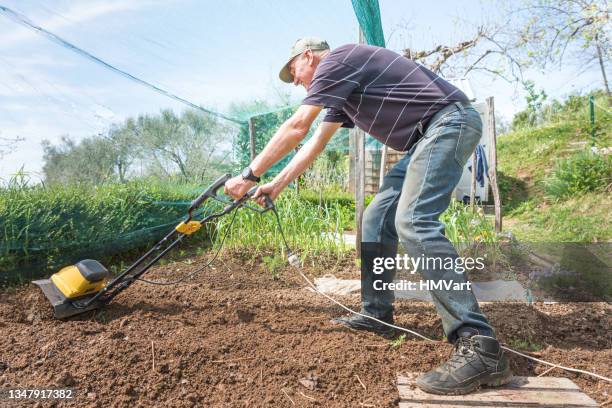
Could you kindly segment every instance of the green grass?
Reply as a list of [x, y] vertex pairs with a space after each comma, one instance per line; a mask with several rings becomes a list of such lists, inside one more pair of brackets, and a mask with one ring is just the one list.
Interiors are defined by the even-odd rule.
[[[335, 240], [332, 235], [341, 236], [347, 221], [348, 215], [342, 205], [336, 203], [326, 204], [320, 206], [299, 198], [295, 193], [288, 191], [281, 195], [275, 202], [285, 235], [292, 250], [297, 251], [304, 261], [313, 261], [319, 256], [340, 256], [349, 250], [342, 240]], [[232, 217], [224, 217], [219, 220], [215, 242], [219, 244], [223, 236], [227, 234], [224, 247], [230, 249], [246, 250], [253, 255], [271, 252], [284, 254], [285, 250], [274, 214], [270, 212], [262, 215], [244, 208], [237, 212], [232, 227], [228, 228]]]
[[606, 193], [583, 193], [579, 197], [557, 202], [548, 202], [540, 198], [531, 199], [515, 210], [510, 220], [510, 228], [519, 240], [527, 242], [601, 242], [612, 240], [612, 231], [610, 227], [612, 220], [612, 205], [610, 195]]
[[[588, 97], [572, 97], [554, 113], [549, 116], [546, 123], [536, 128], [524, 128], [498, 137], [498, 161], [499, 181], [504, 217], [504, 231], [510, 230], [519, 240], [537, 242], [587, 242], [610, 241], [612, 237], [609, 226], [612, 203], [610, 199], [610, 172], [611, 160], [600, 155], [596, 156], [586, 151], [592, 144], [587, 107]], [[605, 96], [598, 94], [596, 99], [597, 107], [597, 120], [595, 145], [599, 148], [612, 146], [612, 136], [609, 110]]]
[[555, 200], [567, 198], [590, 192], [604, 192], [612, 188], [612, 161], [609, 156], [605, 156], [588, 151], [582, 151], [567, 158], [559, 159], [555, 162], [555, 166], [552, 172], [545, 181], [546, 197]]
[[31, 186], [15, 178], [11, 183], [0, 189], [0, 268], [2, 281], [11, 281], [15, 278], [28, 279], [44, 275], [83, 257], [107, 257], [149, 244], [171, 229], [174, 224], [185, 212], [187, 202], [199, 194], [201, 186], [147, 180], [122, 184], [107, 184], [99, 186], [76, 185], [47, 188], [42, 185]]
[[525, 351], [539, 351], [543, 349], [543, 347], [541, 344], [533, 342], [530, 340], [511, 338], [508, 343], [512, 348]]
[[452, 200], [450, 206], [441, 216], [441, 220], [445, 225], [445, 234], [452, 243], [462, 243], [481, 242], [485, 244], [495, 244], [498, 240], [492, 223], [483, 213], [479, 207], [475, 207], [473, 211], [469, 205], [465, 205], [461, 202], [456, 200]]
[[586, 135], [576, 134], [576, 124], [565, 122], [546, 125], [542, 127], [533, 129], [524, 129], [501, 136], [498, 140], [498, 147], [499, 171], [508, 176], [518, 178], [526, 183], [529, 193], [533, 194], [543, 192], [542, 182], [550, 170], [553, 160], [570, 154], [561, 151], [569, 146], [569, 141], [587, 141]]

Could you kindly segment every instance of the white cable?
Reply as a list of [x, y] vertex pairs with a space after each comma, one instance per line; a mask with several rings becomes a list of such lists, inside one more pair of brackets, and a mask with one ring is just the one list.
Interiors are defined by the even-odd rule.
[[372, 316], [366, 315], [359, 312], [354, 311], [328, 295], [318, 290], [314, 284], [301, 272], [301, 270], [296, 268], [298, 272], [302, 277], [310, 286], [315, 292], [320, 294], [347, 311], [354, 314], [364, 317], [368, 318], [377, 322], [393, 328], [399, 330], [407, 332], [415, 336], [423, 339], [429, 341], [436, 341], [418, 333], [405, 328], [400, 327], [389, 323], [387, 323]]
[[[302, 272], [299, 267], [290, 261], [300, 275], [315, 292], [325, 297], [345, 310], [349, 312], [375, 321], [379, 323], [397, 330], [406, 332], [427, 341], [435, 342], [436, 341], [414, 331], [388, 323], [374, 317], [358, 312], [354, 311], [328, 295], [320, 291]], [[564, 370], [589, 375], [608, 382], [612, 383], [612, 379], [595, 373], [579, 369], [571, 368], [566, 367], [548, 362], [544, 360], [538, 359], [511, 349], [505, 346], [501, 346], [502, 349], [516, 354], [523, 357], [537, 362]]]
[[502, 346], [502, 349], [516, 354], [528, 359], [553, 367], [559, 368], [563, 370], [590, 375], [600, 379], [608, 382], [612, 382], [611, 378], [606, 377], [584, 370], [566, 367], [548, 362], [544, 360], [538, 359], [509, 348], [505, 346]]

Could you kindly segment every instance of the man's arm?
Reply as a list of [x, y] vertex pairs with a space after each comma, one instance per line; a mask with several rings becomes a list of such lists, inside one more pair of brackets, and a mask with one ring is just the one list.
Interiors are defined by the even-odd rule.
[[264, 173], [277, 162], [287, 155], [290, 152], [302, 141], [307, 134], [313, 122], [322, 109], [322, 106], [305, 105], [301, 105], [295, 113], [287, 120], [282, 124], [260, 154], [254, 159], [250, 166], [254, 174], [258, 176]]
[[326, 145], [342, 123], [322, 122], [318, 127], [313, 136], [299, 151], [282, 171], [271, 182], [261, 186], [258, 190], [254, 197], [259, 204], [264, 205], [262, 194], [267, 194], [273, 201], [287, 185], [305, 171], [314, 161], [318, 155], [322, 152]]
[[[307, 134], [313, 122], [321, 110], [323, 106], [305, 105], [301, 105], [295, 113], [281, 125], [260, 154], [258, 154], [249, 167], [250, 167], [254, 175], [259, 176], [294, 149]], [[225, 193], [237, 199], [243, 196], [255, 183], [248, 180], [243, 180], [240, 175], [229, 180], [225, 185]]]

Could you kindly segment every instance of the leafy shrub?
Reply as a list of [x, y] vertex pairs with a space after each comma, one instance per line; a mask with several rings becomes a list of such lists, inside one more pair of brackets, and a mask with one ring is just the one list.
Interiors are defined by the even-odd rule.
[[552, 173], [545, 181], [546, 193], [548, 197], [558, 199], [575, 195], [587, 192], [600, 192], [608, 190], [612, 184], [612, 161], [609, 157], [584, 151], [570, 157], [561, 159], [557, 161]]

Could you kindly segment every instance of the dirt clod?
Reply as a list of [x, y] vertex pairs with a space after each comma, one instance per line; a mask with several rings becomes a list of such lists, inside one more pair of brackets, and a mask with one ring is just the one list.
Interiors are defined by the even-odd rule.
[[310, 375], [300, 379], [299, 382], [301, 385], [310, 390], [313, 391], [316, 389], [318, 384], [319, 378], [315, 376]]
[[238, 310], [237, 309], [236, 314], [238, 318], [241, 322], [246, 323], [251, 322], [255, 316], [255, 313], [245, 310]]
[[68, 387], [74, 386], [76, 384], [76, 380], [74, 378], [69, 372], [65, 371], [64, 371], [57, 382], [59, 386], [63, 386]]

